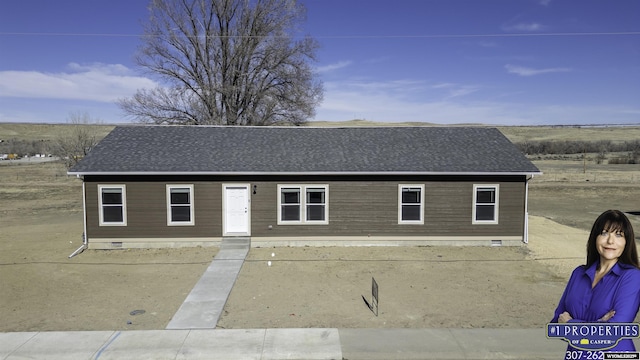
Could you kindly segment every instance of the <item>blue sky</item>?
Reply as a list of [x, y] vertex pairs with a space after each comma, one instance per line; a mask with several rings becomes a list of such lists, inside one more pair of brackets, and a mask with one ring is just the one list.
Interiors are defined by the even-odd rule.
[[[321, 44], [314, 67], [324, 83], [325, 95], [314, 120], [342, 121], [356, 118], [384, 122], [422, 121], [443, 124], [476, 123], [499, 125], [592, 124], [640, 124], [640, 1], [632, 0], [301, 0], [308, 10], [302, 32], [316, 38]], [[139, 88], [155, 86], [155, 81], [136, 66], [133, 60], [147, 16], [147, 0], [2, 0], [0, 4], [0, 122], [65, 122], [72, 113], [84, 112], [107, 123], [121, 123], [129, 121], [114, 103], [115, 99], [130, 96]]]

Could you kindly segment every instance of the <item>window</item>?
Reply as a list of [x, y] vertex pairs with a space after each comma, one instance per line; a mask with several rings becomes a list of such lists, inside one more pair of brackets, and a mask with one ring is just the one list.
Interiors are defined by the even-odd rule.
[[279, 218], [282, 222], [289, 221], [293, 221], [298, 222], [301, 218], [301, 205], [300, 194], [301, 190], [298, 186], [298, 188], [280, 188], [280, 212], [281, 214]]
[[474, 185], [473, 218], [472, 223], [477, 224], [498, 224], [498, 201], [499, 185]]
[[306, 221], [325, 221], [325, 213], [326, 207], [325, 194], [326, 192], [324, 188], [306, 188]]
[[194, 225], [193, 187], [193, 185], [166, 185], [167, 201], [167, 225], [171, 226], [176, 225]]
[[399, 187], [399, 192], [398, 197], [399, 201], [398, 222], [401, 224], [423, 224], [424, 222], [423, 216], [424, 190], [424, 185], [419, 184], [415, 185], [401, 185]]
[[328, 224], [328, 185], [317, 185], [278, 185], [279, 192], [278, 205], [278, 224]]
[[125, 185], [98, 185], [99, 199], [99, 226], [127, 226], [126, 203], [126, 189]]

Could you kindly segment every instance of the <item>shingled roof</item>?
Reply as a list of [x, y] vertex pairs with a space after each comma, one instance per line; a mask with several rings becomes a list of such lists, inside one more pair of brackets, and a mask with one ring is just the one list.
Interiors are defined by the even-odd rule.
[[526, 175], [541, 173], [498, 129], [479, 127], [348, 127], [238, 127], [194, 126], [118, 126], [110, 133], [83, 159], [69, 171], [69, 175], [132, 174], [314, 174], [483, 174]]

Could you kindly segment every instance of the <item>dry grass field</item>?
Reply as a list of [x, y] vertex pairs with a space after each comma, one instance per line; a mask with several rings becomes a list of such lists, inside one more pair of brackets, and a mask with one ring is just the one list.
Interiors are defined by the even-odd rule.
[[[68, 131], [69, 127], [78, 126], [78, 125], [66, 124], [41, 124], [19, 123], [0, 123], [0, 139], [5, 140], [14, 139], [26, 140], [30, 141], [35, 140], [54, 140]], [[79, 125], [80, 126], [87, 126], [95, 130], [99, 137], [101, 138], [107, 135], [114, 127], [114, 125]]]
[[[610, 140], [614, 142], [635, 140], [639, 139], [640, 130], [640, 126], [610, 127], [588, 127], [566, 126], [493, 126], [500, 130], [505, 136], [515, 143], [526, 141], [561, 141], [568, 140], [583, 141]], [[317, 121], [308, 123], [311, 126], [419, 126], [443, 126], [429, 123], [419, 122], [393, 123], [382, 123], [364, 120], [350, 120], [352, 121], [336, 122]], [[485, 126], [476, 124], [458, 124], [453, 126]]]
[[[225, 328], [303, 327], [484, 327], [529, 328], [544, 326], [551, 316], [571, 269], [583, 262], [586, 234], [595, 217], [605, 209], [616, 208], [626, 211], [640, 211], [640, 165], [600, 165], [567, 160], [534, 160], [544, 174], [531, 180], [529, 209], [532, 216], [529, 245], [513, 248], [306, 248], [252, 249], [218, 325]], [[5, 161], [0, 165], [0, 331], [163, 329], [216, 253], [217, 248], [200, 248], [153, 250], [87, 251], [73, 258], [67, 256], [81, 245], [82, 221], [81, 181], [68, 176], [60, 163], [18, 164]], [[376, 318], [364, 305], [361, 295], [370, 297], [371, 276], [380, 284], [380, 314]], [[33, 130], [26, 124], [12, 130], [11, 124], [0, 124], [0, 139], [9, 135], [43, 137], [37, 132], [51, 130], [46, 126]], [[640, 139], [640, 130], [625, 128], [623, 132]], [[592, 135], [599, 140], [606, 134], [620, 135], [619, 130]], [[631, 215], [632, 222], [640, 234], [640, 218]], [[276, 254], [272, 268], [265, 265], [272, 252]], [[146, 310], [143, 315], [130, 315], [133, 310]], [[563, 127], [568, 138], [578, 137]], [[543, 129], [537, 136], [549, 136]]]
[[[565, 127], [537, 126], [495, 126], [514, 143], [526, 141], [553, 141], [574, 140], [578, 141], [603, 140], [610, 140], [615, 142], [636, 140], [640, 139], [640, 124], [639, 126], [617, 127]], [[15, 138], [26, 140], [52, 140], [64, 133], [72, 124], [36, 124], [14, 123], [0, 123], [0, 138], [5, 140]], [[403, 126], [441, 126], [428, 123], [417, 122], [397, 123], [382, 123], [363, 120], [353, 120], [341, 122], [326, 122], [320, 121], [308, 122], [308, 126]], [[95, 129], [99, 137], [105, 137], [116, 125], [101, 124], [99, 125], [88, 125]], [[480, 126], [475, 124], [461, 124], [456, 126]]]
[[[619, 209], [626, 212], [636, 212], [640, 210], [640, 164], [616, 165], [588, 163], [585, 170], [584, 164], [580, 161], [545, 160], [533, 162], [544, 174], [534, 178], [530, 184], [530, 201], [529, 206], [530, 214], [545, 217], [565, 225], [588, 230], [597, 216], [606, 209]], [[636, 216], [629, 216], [636, 229], [640, 229], [640, 218]]]
[[[66, 170], [61, 163], [15, 164], [5, 161], [0, 163], [0, 290], [0, 331], [141, 329], [163, 329], [186, 295], [215, 255], [217, 248], [132, 251], [88, 251], [69, 260], [69, 255], [82, 244], [82, 187], [80, 179], [66, 176]], [[132, 318], [128, 313], [138, 309], [146, 309], [145, 317]]]

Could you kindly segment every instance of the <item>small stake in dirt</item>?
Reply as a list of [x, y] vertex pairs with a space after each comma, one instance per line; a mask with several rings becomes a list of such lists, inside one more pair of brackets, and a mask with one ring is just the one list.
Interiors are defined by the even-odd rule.
[[368, 308], [377, 316], [378, 316], [378, 285], [374, 278], [372, 276], [372, 301], [370, 304], [367, 300], [362, 294], [363, 299]]

